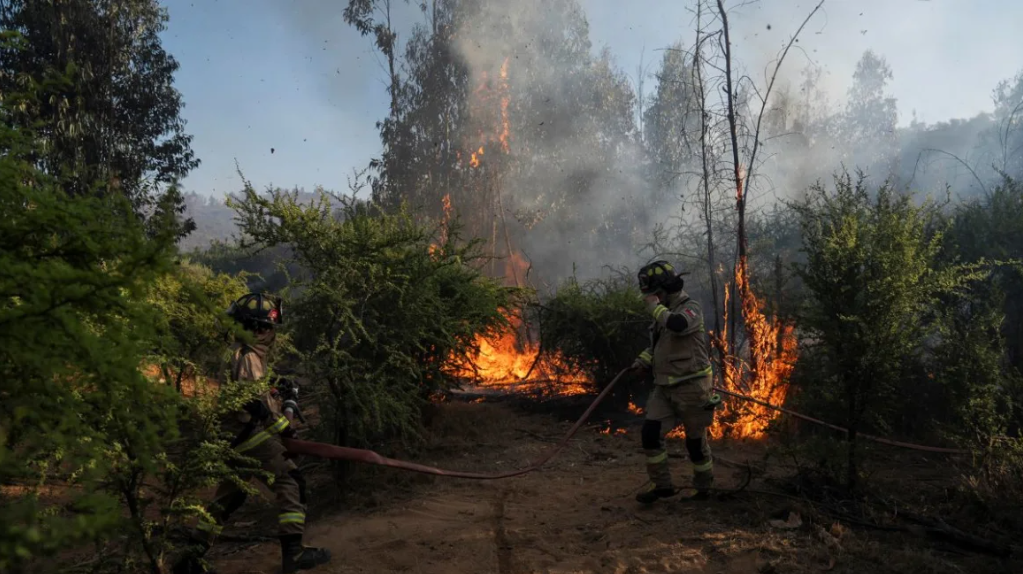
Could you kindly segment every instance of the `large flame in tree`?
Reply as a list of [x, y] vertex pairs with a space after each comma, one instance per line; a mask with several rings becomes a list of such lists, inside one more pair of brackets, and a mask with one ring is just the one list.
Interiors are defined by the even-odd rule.
[[[748, 263], [743, 256], [736, 266], [735, 287], [740, 297], [741, 311], [747, 337], [745, 362], [735, 349], [723, 358], [723, 383], [724, 389], [746, 395], [774, 405], [782, 405], [789, 391], [788, 381], [797, 359], [797, 342], [793, 326], [784, 324], [777, 317], [768, 317], [763, 311], [765, 303], [752, 292], [749, 283]], [[725, 397], [724, 407], [711, 431], [713, 437], [757, 438], [762, 436], [769, 423], [780, 415], [778, 411], [747, 401]], [[728, 325], [729, 290], [726, 284], [724, 328], [720, 335], [713, 334], [718, 349], [728, 349]]]
[[[784, 324], [776, 317], [769, 317], [764, 313], [765, 304], [752, 291], [747, 258], [744, 253], [737, 260], [734, 272], [735, 290], [738, 294], [742, 320], [746, 336], [746, 344], [743, 350], [732, 348], [728, 331], [730, 294], [729, 285], [725, 285], [724, 315], [723, 330], [719, 335], [711, 334], [722, 357], [722, 382], [725, 389], [776, 405], [782, 404], [788, 393], [789, 378], [797, 357], [797, 343], [793, 326]], [[777, 411], [749, 401], [725, 397], [724, 407], [711, 431], [713, 437], [729, 436], [739, 438], [757, 438], [762, 436], [769, 423], [781, 414]], [[736, 171], [736, 197], [738, 206], [744, 206], [743, 188], [746, 176], [745, 169], [740, 165]], [[740, 228], [739, 242], [745, 242], [745, 237]]]
[[[714, 381], [729, 391], [741, 394], [775, 405], [781, 405], [789, 393], [789, 379], [797, 358], [797, 341], [793, 326], [784, 323], [776, 317], [769, 317], [764, 311], [764, 301], [754, 294], [751, 287], [747, 257], [742, 256], [737, 261], [734, 271], [735, 291], [739, 294], [740, 311], [746, 337], [746, 342], [742, 349], [732, 349], [728, 329], [731, 290], [729, 283], [724, 287], [723, 324], [722, 333], [710, 333], [712, 343], [722, 358], [722, 376]], [[751, 402], [724, 396], [724, 405], [710, 431], [712, 438], [762, 438], [769, 423], [779, 416], [779, 412]], [[745, 172], [741, 167], [738, 172], [737, 201], [743, 201], [742, 190]], [[682, 438], [685, 432], [680, 426], [669, 433], [669, 437]]]

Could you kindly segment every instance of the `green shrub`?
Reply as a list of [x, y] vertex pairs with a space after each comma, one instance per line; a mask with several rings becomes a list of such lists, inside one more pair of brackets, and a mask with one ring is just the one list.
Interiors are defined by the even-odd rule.
[[[651, 320], [642, 301], [640, 292], [628, 275], [606, 280], [593, 280], [580, 284], [574, 276], [559, 286], [554, 295], [541, 304], [534, 305], [533, 313], [540, 328], [541, 360], [562, 359], [571, 367], [580, 369], [591, 377], [599, 390], [621, 370], [630, 366], [641, 351], [649, 345], [649, 327]], [[629, 397], [626, 385], [621, 385], [615, 393], [615, 397], [620, 399]]]
[[[942, 239], [939, 228], [933, 225], [938, 212], [932, 204], [914, 205], [909, 195], [900, 195], [885, 185], [872, 198], [861, 174], [855, 182], [848, 174], [836, 178], [833, 191], [817, 185], [810, 188], [804, 201], [794, 206], [800, 221], [806, 263], [796, 267], [808, 293], [799, 325], [804, 339], [796, 380], [813, 381], [800, 387], [798, 397], [808, 412], [837, 412], [838, 421], [851, 430], [847, 443], [846, 487], [855, 487], [857, 476], [856, 434], [860, 431], [890, 432], [920, 405], [915, 400], [938, 385], [926, 375], [927, 343], [941, 334], [936, 313], [949, 298], [963, 294], [964, 287], [984, 276], [975, 266], [941, 265], [939, 257]], [[817, 367], [812, 373], [806, 373], [807, 367]]]
[[[0, 400], [0, 571], [19, 571], [35, 556], [50, 554], [76, 544], [125, 531], [127, 521], [115, 483], [128, 473], [155, 469], [166, 437], [174, 433], [175, 395], [169, 388], [152, 386], [138, 370], [146, 341], [151, 339], [152, 312], [142, 303], [146, 286], [169, 268], [173, 237], [166, 234], [150, 239], [126, 200], [111, 197], [67, 196], [57, 181], [41, 173], [35, 166], [32, 134], [0, 126], [0, 260], [0, 376], [4, 380]], [[39, 493], [57, 493], [57, 502], [47, 502]]]
[[[59, 179], [42, 173], [37, 167], [34, 134], [0, 124], [0, 319], [0, 493], [0, 571], [160, 572], [175, 547], [177, 527], [203, 511], [195, 493], [234, 474], [226, 464], [236, 459], [214, 421], [247, 398], [247, 391], [231, 387], [190, 400], [144, 376], [142, 368], [155, 354], [163, 360], [195, 366], [191, 376], [200, 382], [213, 363], [216, 316], [239, 286], [237, 279], [210, 275], [198, 267], [173, 265], [174, 245], [179, 229], [172, 191], [146, 222], [139, 220], [126, 198], [98, 193], [68, 196]], [[3, 109], [20, 100], [7, 93]]]
[[242, 196], [231, 201], [248, 247], [271, 248], [285, 245], [293, 255], [294, 273], [286, 293], [290, 310], [289, 324], [303, 373], [316, 384], [316, 398], [328, 423], [329, 439], [341, 445], [366, 446], [391, 437], [411, 446], [421, 438], [421, 409], [430, 394], [450, 387], [454, 380], [446, 368], [450, 360], [467, 361], [474, 349], [474, 338], [478, 333], [492, 334], [508, 325], [501, 311], [515, 304], [518, 290], [505, 288], [476, 270], [484, 262], [477, 241], [459, 247], [457, 229], [450, 230], [444, 245], [432, 246], [433, 231], [416, 223], [407, 211], [385, 215], [369, 205], [337, 197], [343, 207], [337, 210], [323, 191], [316, 202], [300, 204], [295, 194], [276, 190], [260, 196], [247, 183]]
[[160, 368], [162, 377], [181, 393], [183, 380], [190, 377], [216, 375], [227, 366], [227, 334], [231, 326], [224, 313], [231, 303], [247, 291], [244, 273], [236, 276], [214, 272], [202, 265], [184, 261], [171, 273], [163, 275], [154, 282], [146, 300], [156, 309], [157, 336], [154, 341], [151, 358]]

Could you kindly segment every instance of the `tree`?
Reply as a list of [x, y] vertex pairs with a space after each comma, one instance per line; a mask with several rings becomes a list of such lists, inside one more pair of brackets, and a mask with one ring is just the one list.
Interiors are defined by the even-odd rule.
[[891, 173], [897, 149], [896, 145], [897, 101], [886, 92], [887, 84], [894, 76], [885, 58], [867, 49], [858, 62], [853, 77], [842, 122], [842, 135], [853, 154], [850, 163], [871, 171], [875, 167], [883, 169], [885, 175]]
[[[392, 78], [392, 109], [380, 126], [384, 149], [382, 157], [375, 161], [374, 199], [390, 210], [403, 204], [440, 220], [445, 203], [465, 218], [467, 235], [489, 239], [491, 256], [534, 252], [534, 236], [544, 251], [569, 243], [550, 239], [569, 236], [574, 254], [612, 249], [629, 254], [636, 218], [643, 210], [618, 190], [640, 189], [638, 139], [634, 114], [635, 94], [607, 50], [593, 57], [585, 18], [577, 0], [534, 1], [529, 6], [471, 1], [437, 0], [425, 6], [426, 21], [415, 26], [405, 46], [398, 77]], [[377, 44], [395, 51], [386, 22], [387, 3], [350, 3], [352, 22], [361, 30], [384, 39]], [[566, 253], [551, 254], [547, 277], [567, 276]]]
[[1023, 177], [1023, 70], [1012, 79], [1001, 82], [994, 91], [993, 96], [995, 107], [994, 116], [997, 126], [987, 134], [997, 150], [994, 165], [1005, 174], [1018, 179]]
[[[189, 375], [196, 382], [218, 367], [202, 365], [193, 335], [206, 335], [207, 342], [235, 282], [210, 280], [184, 298], [179, 291], [160, 289], [174, 272], [175, 239], [180, 227], [170, 193], [158, 200], [148, 221], [140, 221], [127, 197], [90, 188], [71, 194], [72, 185], [42, 170], [39, 161], [49, 141], [26, 127], [0, 123], [0, 289], [0, 453], [0, 570], [13, 573], [68, 570], [66, 549], [79, 561], [82, 551], [93, 550], [88, 569], [94, 573], [142, 571], [160, 574], [176, 544], [172, 534], [188, 519], [204, 512], [196, 494], [220, 481], [237, 477], [227, 464], [240, 462], [218, 430], [218, 418], [239, 407], [261, 389], [230, 386], [188, 401], [171, 387], [143, 374], [154, 350], [197, 353], [183, 358], [196, 368]], [[44, 85], [5, 94], [0, 106], [0, 117], [8, 118], [55, 96], [48, 89], [64, 90], [65, 79], [53, 73]], [[185, 306], [191, 310], [190, 324], [176, 323], [165, 313]], [[161, 300], [172, 292], [177, 301]]]
[[700, 134], [700, 112], [692, 68], [680, 41], [665, 49], [660, 68], [656, 75], [658, 81], [656, 90], [644, 114], [645, 138], [644, 145], [653, 159], [652, 176], [657, 187], [661, 192], [673, 189], [682, 176], [684, 168], [698, 156], [700, 144], [695, 134]]
[[[1023, 184], [1013, 179], [1006, 179], [984, 196], [961, 204], [952, 212], [952, 224], [946, 235], [945, 260], [959, 259], [971, 263], [983, 261], [1023, 261]], [[1018, 370], [1023, 370], [1023, 276], [1019, 267], [1007, 265], [994, 269], [990, 284], [975, 286], [972, 298], [980, 307], [974, 307], [975, 312], [1000, 300], [1000, 313], [1005, 319], [1000, 331], [1006, 337], [1008, 361]]]
[[[19, 107], [8, 118], [14, 125], [32, 128], [42, 144], [32, 155], [45, 172], [58, 177], [70, 197], [99, 192], [125, 195], [139, 215], [150, 215], [158, 203], [165, 186], [186, 175], [200, 163], [190, 149], [191, 136], [185, 134], [180, 93], [173, 87], [173, 75], [179, 65], [161, 46], [159, 35], [168, 17], [156, 0], [68, 0], [62, 1], [0, 0], [0, 25], [12, 40], [0, 47], [0, 94], [8, 94], [48, 84], [54, 85], [50, 96]], [[190, 222], [185, 221], [180, 233], [191, 231]], [[180, 210], [180, 200], [170, 207]], [[63, 76], [57, 82], [54, 73]]]
[[[138, 369], [150, 318], [145, 307], [136, 302], [146, 284], [168, 267], [172, 237], [148, 240], [123, 197], [69, 196], [60, 184], [34, 166], [36, 137], [4, 124], [0, 129], [0, 202], [4, 215], [0, 220], [0, 366], [5, 383], [0, 394], [0, 481], [5, 487], [0, 509], [0, 569], [18, 572], [27, 559], [107, 534], [123, 523], [116, 496], [100, 487], [120, 464], [150, 469], [159, 455], [160, 433], [172, 427], [174, 412], [163, 392], [150, 386]], [[34, 489], [49, 485], [66, 490], [68, 500], [64, 511], [44, 512]], [[7, 94], [3, 105], [33, 104], [35, 100]], [[18, 497], [18, 488], [29, 494]]]
[[799, 325], [804, 334], [803, 349], [820, 369], [814, 372], [814, 383], [802, 389], [802, 400], [825, 410], [843, 412], [843, 426], [847, 429], [845, 487], [855, 489], [859, 479], [858, 433], [869, 427], [886, 429], [901, 416], [905, 381], [917, 381], [913, 393], [926, 394], [934, 382], [920, 376], [925, 343], [936, 331], [935, 312], [942, 308], [942, 298], [960, 292], [967, 283], [982, 277], [973, 267], [939, 264], [942, 236], [934, 231], [938, 213], [933, 204], [915, 206], [910, 195], [900, 195], [887, 186], [880, 187], [872, 199], [861, 173], [855, 181], [847, 173], [836, 177], [833, 191], [819, 185], [813, 186], [804, 200], [794, 206], [798, 216], [806, 262], [795, 267], [808, 295]]
[[385, 56], [388, 76], [387, 91], [390, 103], [388, 116], [377, 123], [385, 153], [382, 158], [372, 160], [370, 166], [377, 171], [377, 177], [373, 184], [374, 195], [379, 200], [387, 195], [387, 186], [391, 184], [390, 179], [403, 180], [401, 174], [409, 174], [409, 169], [400, 162], [390, 161], [395, 155], [395, 149], [401, 150], [404, 141], [409, 134], [402, 129], [401, 122], [403, 110], [401, 102], [404, 86], [400, 71], [398, 47], [398, 36], [392, 21], [392, 6], [400, 0], [349, 0], [342, 13], [345, 22], [355, 27], [362, 36], [373, 35], [375, 47]]

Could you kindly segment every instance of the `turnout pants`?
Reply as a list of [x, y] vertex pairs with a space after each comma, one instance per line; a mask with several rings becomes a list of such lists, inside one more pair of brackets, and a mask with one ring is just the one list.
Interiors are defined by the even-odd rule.
[[[306, 497], [304, 480], [293, 461], [284, 457], [286, 450], [278, 436], [270, 435], [257, 444], [243, 450], [247, 443], [243, 443], [238, 449], [243, 455], [258, 460], [261, 470], [272, 475], [268, 481], [264, 475], [258, 475], [275, 494], [278, 511], [279, 535], [301, 535], [304, 530], [306, 503]], [[201, 520], [197, 528], [200, 538], [210, 543], [221, 532], [226, 521], [245, 501], [247, 495], [236, 483], [228, 481], [221, 484], [217, 489], [211, 506], [208, 511], [215, 521]], [[242, 480], [251, 479], [254, 474], [241, 472]]]
[[655, 488], [673, 488], [664, 441], [664, 436], [680, 423], [684, 426], [686, 448], [695, 471], [694, 484], [697, 488], [708, 488], [713, 479], [712, 470], [712, 455], [708, 440], [708, 429], [714, 421], [714, 405], [710, 403], [712, 392], [712, 378], [707, 376], [671, 385], [656, 384], [647, 402], [646, 417], [642, 431], [642, 444], [647, 457], [647, 469], [649, 477]]

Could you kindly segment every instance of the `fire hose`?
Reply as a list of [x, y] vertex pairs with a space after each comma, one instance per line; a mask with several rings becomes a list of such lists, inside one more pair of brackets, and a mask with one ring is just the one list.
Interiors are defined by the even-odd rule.
[[561, 452], [583, 424], [629, 369], [620, 372], [598, 395], [558, 444], [539, 459], [526, 467], [501, 473], [482, 473], [448, 470], [385, 457], [373, 451], [332, 445], [316, 442], [293, 439], [282, 439], [285, 447], [292, 453], [336, 460], [346, 460], [396, 468], [433, 475], [482, 480], [491, 480], [515, 477], [537, 470]]
[[[757, 404], [794, 417], [841, 432], [848, 435], [848, 429], [811, 417], [783, 407], [777, 406], [755, 398], [719, 388], [714, 388], [718, 392], [736, 398]], [[896, 441], [864, 433], [857, 433], [857, 437], [879, 443], [919, 451], [952, 454], [969, 454], [970, 450], [928, 446]]]
[[[515, 477], [535, 471], [548, 462], [561, 452], [597, 407], [606, 397], [623, 376], [632, 369], [627, 369], [620, 372], [598, 395], [561, 440], [541, 458], [523, 468], [499, 473], [482, 473], [442, 469], [383, 456], [371, 450], [331, 445], [323, 443], [289, 438], [282, 439], [284, 445], [290, 453], [334, 460], [345, 460], [395, 468], [432, 475], [481, 480], [493, 480]], [[835, 430], [848, 434], [848, 429], [745, 395], [715, 387], [715, 391], [734, 398], [750, 402]], [[951, 454], [969, 454], [968, 450], [926, 446], [896, 441], [858, 432], [857, 437], [884, 444], [921, 451]]]

